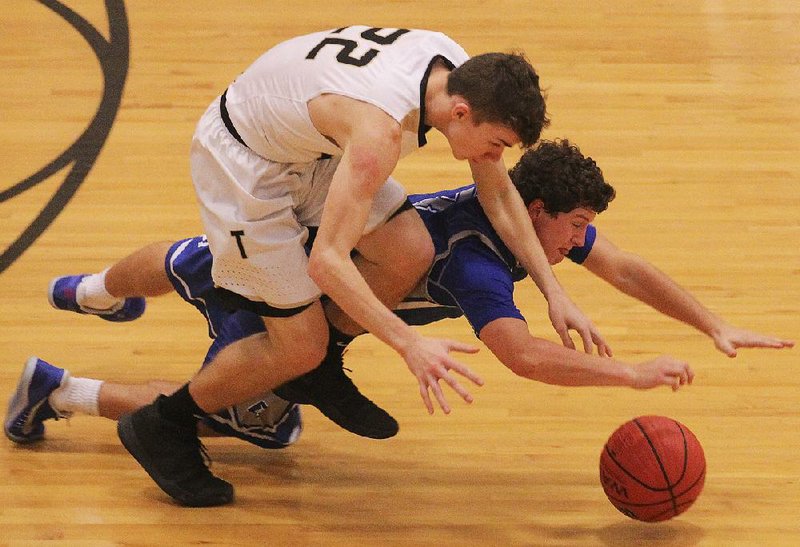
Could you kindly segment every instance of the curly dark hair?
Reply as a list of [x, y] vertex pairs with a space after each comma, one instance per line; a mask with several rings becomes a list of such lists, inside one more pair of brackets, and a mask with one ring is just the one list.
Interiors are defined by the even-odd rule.
[[519, 137], [523, 147], [531, 147], [539, 138], [542, 130], [549, 125], [544, 96], [539, 86], [539, 76], [522, 53], [486, 53], [471, 58], [450, 73], [447, 84], [447, 92], [451, 95], [462, 95], [473, 109], [475, 124], [484, 122], [499, 123], [512, 129]]
[[565, 139], [552, 141], [542, 141], [534, 148], [526, 151], [515, 166], [508, 173], [527, 206], [537, 198], [543, 201], [545, 211], [552, 215], [568, 212], [580, 206], [598, 213], [604, 211], [615, 196], [615, 189], [605, 181], [601, 170], [591, 157], [585, 157], [577, 146]]

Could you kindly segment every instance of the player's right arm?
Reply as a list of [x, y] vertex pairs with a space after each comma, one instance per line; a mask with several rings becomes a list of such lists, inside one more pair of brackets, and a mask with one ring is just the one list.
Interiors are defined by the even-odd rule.
[[455, 371], [478, 385], [484, 383], [475, 373], [448, 355], [450, 351], [475, 352], [478, 348], [454, 341], [426, 338], [404, 323], [379, 300], [358, 270], [350, 255], [362, 236], [376, 192], [391, 174], [399, 158], [401, 129], [395, 120], [378, 108], [363, 102], [336, 95], [324, 95], [309, 102], [309, 109], [314, 125], [321, 133], [334, 141], [344, 152], [333, 178], [325, 204], [321, 222], [309, 260], [308, 273], [322, 291], [335, 301], [346, 314], [401, 355], [418, 381], [421, 396], [429, 412], [433, 412], [431, 392], [445, 413], [451, 411], [438, 382], [443, 380], [466, 401], [471, 403], [472, 397], [450, 372]]
[[738, 348], [789, 348], [795, 346], [793, 341], [762, 334], [732, 326], [701, 303], [688, 291], [679, 285], [666, 274], [640, 256], [618, 248], [602, 234], [598, 234], [591, 252], [583, 264], [590, 271], [622, 292], [650, 306], [661, 313], [690, 325], [711, 338], [719, 350], [730, 357], [736, 357]]
[[493, 320], [481, 329], [478, 337], [502, 363], [518, 376], [550, 384], [565, 386], [626, 386], [638, 389], [647, 389], [664, 385], [676, 390], [693, 380], [695, 374], [687, 363], [668, 356], [663, 356], [635, 365], [630, 365], [614, 359], [601, 357], [573, 350], [543, 339], [532, 336], [525, 321], [515, 318], [504, 317]]

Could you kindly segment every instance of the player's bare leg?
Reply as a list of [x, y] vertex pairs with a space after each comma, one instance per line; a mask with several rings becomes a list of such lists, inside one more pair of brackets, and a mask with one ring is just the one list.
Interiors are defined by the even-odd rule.
[[105, 288], [108, 293], [118, 298], [141, 296], [146, 297], [155, 297], [170, 293], [174, 290], [165, 270], [165, 258], [172, 244], [171, 242], [157, 242], [143, 247], [119, 261], [107, 270], [105, 277]]

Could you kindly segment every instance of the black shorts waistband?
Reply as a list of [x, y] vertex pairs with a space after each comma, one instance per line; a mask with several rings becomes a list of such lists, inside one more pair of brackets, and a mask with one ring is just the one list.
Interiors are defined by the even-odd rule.
[[243, 310], [262, 316], [283, 318], [290, 317], [299, 313], [311, 306], [313, 302], [295, 307], [286, 309], [273, 307], [265, 302], [251, 300], [243, 296], [221, 287], [215, 287], [202, 295], [205, 299], [214, 299], [222, 305], [222, 307], [230, 311]]
[[[220, 97], [220, 115], [225, 126], [234, 139], [247, 148], [252, 150], [245, 142], [234, 126], [230, 118], [226, 105], [227, 99], [226, 100], [227, 88]], [[321, 153], [319, 159], [329, 159], [333, 157], [329, 154]]]
[[230, 118], [226, 105], [226, 100], [227, 88], [221, 96], [220, 101], [220, 113], [222, 120], [232, 137], [245, 147], [249, 148], [234, 126]]

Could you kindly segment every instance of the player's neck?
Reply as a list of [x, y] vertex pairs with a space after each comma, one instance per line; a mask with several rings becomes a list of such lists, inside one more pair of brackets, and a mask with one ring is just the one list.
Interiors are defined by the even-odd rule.
[[425, 118], [424, 123], [441, 131], [449, 120], [452, 103], [452, 98], [447, 92], [447, 80], [450, 70], [441, 65], [433, 67], [428, 79], [425, 96]]

